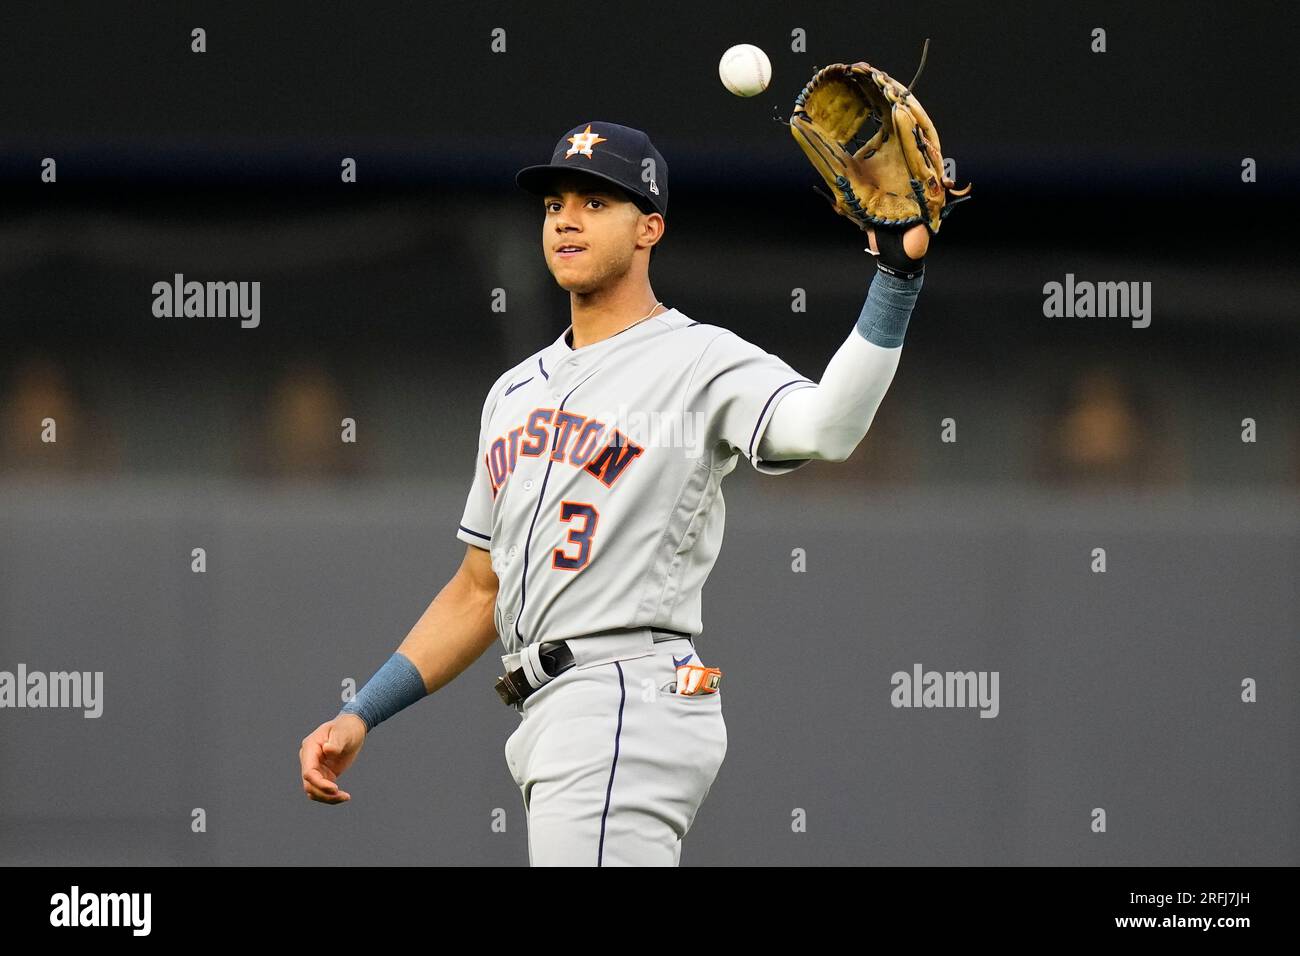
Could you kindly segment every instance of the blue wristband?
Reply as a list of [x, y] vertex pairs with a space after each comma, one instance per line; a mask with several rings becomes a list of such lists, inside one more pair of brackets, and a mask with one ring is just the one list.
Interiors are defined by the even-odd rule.
[[878, 271], [872, 282], [856, 326], [857, 331], [867, 340], [884, 348], [897, 348], [902, 346], [912, 310], [924, 280], [923, 274], [909, 280]]
[[354, 697], [344, 705], [340, 712], [354, 714], [362, 718], [368, 732], [384, 720], [425, 697], [427, 693], [422, 676], [409, 658], [399, 652], [395, 652]]

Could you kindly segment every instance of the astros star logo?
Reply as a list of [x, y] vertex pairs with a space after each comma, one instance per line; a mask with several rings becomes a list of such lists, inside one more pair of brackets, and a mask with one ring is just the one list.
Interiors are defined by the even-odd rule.
[[577, 153], [588, 157], [592, 157], [592, 147], [597, 144], [608, 140], [591, 131], [591, 126], [589, 123], [584, 132], [567, 138], [572, 145], [565, 154], [565, 159]]

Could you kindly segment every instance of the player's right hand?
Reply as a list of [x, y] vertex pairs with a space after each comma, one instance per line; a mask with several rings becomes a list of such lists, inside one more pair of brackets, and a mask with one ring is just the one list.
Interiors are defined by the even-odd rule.
[[366, 736], [365, 723], [355, 714], [341, 714], [335, 718], [322, 724], [302, 741], [300, 759], [304, 791], [310, 799], [330, 804], [337, 804], [351, 800], [350, 794], [338, 788], [337, 777], [350, 766], [360, 751]]

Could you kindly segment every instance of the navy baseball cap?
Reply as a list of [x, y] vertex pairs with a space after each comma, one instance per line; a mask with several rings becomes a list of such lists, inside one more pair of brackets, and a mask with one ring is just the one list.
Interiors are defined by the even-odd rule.
[[530, 193], [545, 195], [553, 178], [560, 171], [578, 171], [619, 186], [630, 194], [632, 199], [644, 213], [657, 212], [666, 217], [668, 198], [667, 163], [643, 131], [617, 124], [593, 121], [574, 127], [559, 140], [549, 164], [525, 167], [516, 174], [516, 183]]

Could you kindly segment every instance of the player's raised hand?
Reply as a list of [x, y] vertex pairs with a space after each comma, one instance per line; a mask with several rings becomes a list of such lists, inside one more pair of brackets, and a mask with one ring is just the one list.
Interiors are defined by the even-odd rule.
[[303, 740], [299, 751], [304, 792], [313, 800], [331, 804], [346, 802], [351, 799], [350, 794], [340, 789], [337, 783], [337, 777], [349, 767], [362, 748], [366, 734], [365, 723], [354, 714], [342, 714], [321, 725]]

